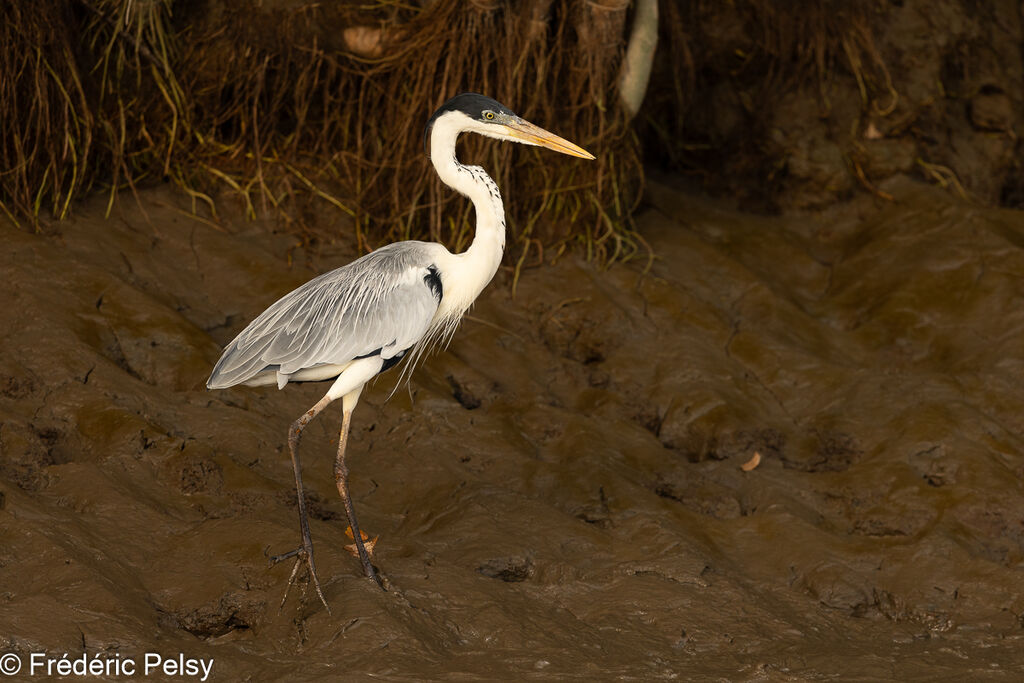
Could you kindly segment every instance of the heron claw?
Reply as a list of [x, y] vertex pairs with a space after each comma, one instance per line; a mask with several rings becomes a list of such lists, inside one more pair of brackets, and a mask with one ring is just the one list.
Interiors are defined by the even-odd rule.
[[289, 552], [269, 557], [269, 567], [273, 567], [278, 563], [286, 559], [288, 559], [297, 555], [301, 552], [302, 548], [298, 548]]
[[308, 548], [304, 546], [280, 555], [269, 557], [269, 565], [273, 566], [282, 561], [292, 557], [296, 558], [279, 608], [279, 612], [283, 609], [292, 586], [295, 582], [300, 566], [306, 564], [317, 594], [329, 615], [332, 613], [323, 593], [315, 568], [312, 551], [312, 544], [309, 542]]

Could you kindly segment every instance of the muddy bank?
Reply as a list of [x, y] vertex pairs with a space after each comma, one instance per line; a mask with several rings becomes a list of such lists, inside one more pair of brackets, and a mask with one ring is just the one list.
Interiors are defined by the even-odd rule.
[[811, 1], [799, 5], [766, 0], [662, 2], [662, 35], [651, 88], [638, 122], [646, 160], [700, 178], [707, 191], [739, 199], [746, 206], [771, 211], [816, 210], [862, 193], [884, 193], [879, 184], [896, 175], [909, 175], [989, 206], [1024, 207], [1023, 85], [1024, 81], [1024, 8], [1013, 0], [979, 3], [962, 0], [904, 0], [876, 3]]
[[[395, 378], [388, 375], [363, 395], [350, 444], [353, 494], [366, 531], [380, 536], [374, 560], [392, 587], [386, 594], [360, 576], [357, 560], [344, 550], [344, 512], [330, 473], [341, 413], [332, 409], [307, 429], [302, 449], [318, 563], [333, 616], [298, 590], [278, 609], [291, 566], [267, 567], [266, 555], [292, 549], [298, 540], [290, 465], [284, 447], [287, 424], [322, 395], [322, 385], [206, 392], [203, 384], [224, 343], [279, 294], [352, 256], [341, 250], [308, 257], [265, 225], [191, 218], [182, 198], [168, 191], [146, 192], [141, 207], [125, 199], [106, 220], [99, 202], [37, 236], [4, 227], [0, 269], [5, 286], [0, 364], [1, 630], [5, 650], [131, 657], [149, 651], [215, 659], [213, 680], [357, 678], [719, 678], [744, 680], [926, 678], [1011, 679], [1022, 662], [1024, 478], [1023, 214], [978, 209], [906, 180], [883, 187], [897, 201], [866, 199], [820, 219], [752, 217], [700, 199], [664, 180], [653, 184], [638, 227], [660, 255], [648, 276], [632, 265], [601, 270], [571, 258], [526, 272], [513, 299], [507, 270], [488, 289], [446, 353], [432, 358], [388, 401]], [[740, 469], [756, 451], [763, 457], [756, 470]]]

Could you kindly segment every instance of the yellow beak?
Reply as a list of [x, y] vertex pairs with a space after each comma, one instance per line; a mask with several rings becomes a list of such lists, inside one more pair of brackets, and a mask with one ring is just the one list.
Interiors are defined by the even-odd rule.
[[522, 119], [515, 119], [504, 123], [509, 136], [526, 143], [541, 146], [565, 154], [586, 159], [596, 159], [593, 155], [575, 144]]

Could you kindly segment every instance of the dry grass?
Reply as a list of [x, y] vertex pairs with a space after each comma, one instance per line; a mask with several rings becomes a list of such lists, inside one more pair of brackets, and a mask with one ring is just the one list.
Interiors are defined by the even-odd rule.
[[[461, 250], [471, 237], [471, 209], [437, 181], [422, 150], [421, 127], [435, 107], [457, 91], [472, 90], [492, 95], [525, 117], [580, 144], [599, 157], [593, 164], [529, 148], [470, 138], [459, 154], [492, 170], [508, 200], [510, 261], [523, 268], [574, 249], [602, 263], [650, 254], [630, 222], [644, 183], [638, 141], [618, 103], [615, 84], [628, 30], [629, 0], [369, 0], [326, 3], [301, 0], [223, 2], [219, 0], [43, 0], [5, 5], [0, 30], [0, 206], [11, 219], [32, 224], [41, 215], [67, 216], [75, 198], [106, 187], [111, 198], [142, 183], [171, 179], [214, 215], [225, 200], [238, 201], [249, 216], [272, 216], [309, 243], [350, 237], [362, 251], [399, 238], [429, 238]], [[773, 176], [759, 147], [769, 132], [758, 128], [759, 115], [793, 88], [816, 84], [826, 109], [830, 81], [838, 71], [856, 78], [864, 104], [895, 106], [897, 96], [871, 37], [870, 22], [881, 6], [873, 0], [742, 0], [731, 2], [662, 0], [659, 53], [639, 129], [651, 154], [675, 168], [763, 182]], [[751, 123], [736, 140], [696, 140], [686, 127], [694, 92], [706, 92], [718, 81], [730, 81], [741, 94]]]
[[38, 3], [7, 3], [0, 22], [0, 97], [0, 178], [4, 199], [1, 205], [7, 215], [35, 216], [44, 210], [62, 218], [67, 215], [72, 197], [90, 186], [95, 123], [73, 49], [73, 20], [69, 8], [58, 0], [42, 0]]
[[431, 238], [462, 249], [471, 235], [469, 210], [429, 172], [421, 141], [422, 126], [433, 109], [456, 92], [474, 90], [492, 95], [525, 117], [592, 150], [599, 161], [587, 164], [548, 153], [471, 139], [461, 154], [492, 169], [507, 196], [514, 258], [519, 265], [578, 246], [595, 261], [610, 262], [646, 252], [629, 223], [643, 183], [637, 147], [613, 90], [627, 29], [625, 0], [422, 2], [387, 0], [340, 3], [230, 3], [158, 0], [44, 0], [8, 5], [0, 33], [0, 125], [0, 204], [11, 218], [35, 221], [43, 214], [66, 217], [76, 197], [105, 186], [111, 195], [140, 183], [171, 178], [214, 213], [225, 197], [236, 197], [250, 216], [273, 215], [308, 241], [337, 238], [339, 231], [321, 226], [346, 224], [361, 250], [398, 238]]

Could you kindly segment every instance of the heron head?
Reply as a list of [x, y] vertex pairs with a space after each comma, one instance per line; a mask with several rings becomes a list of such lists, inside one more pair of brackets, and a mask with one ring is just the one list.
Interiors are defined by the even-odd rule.
[[462, 93], [446, 101], [428, 120], [424, 133], [424, 145], [429, 157], [430, 149], [429, 140], [435, 125], [440, 121], [456, 126], [459, 132], [474, 132], [485, 136], [524, 144], [540, 146], [565, 154], [587, 159], [595, 159], [593, 155], [580, 147], [519, 117], [507, 107], [493, 99], [476, 93]]

